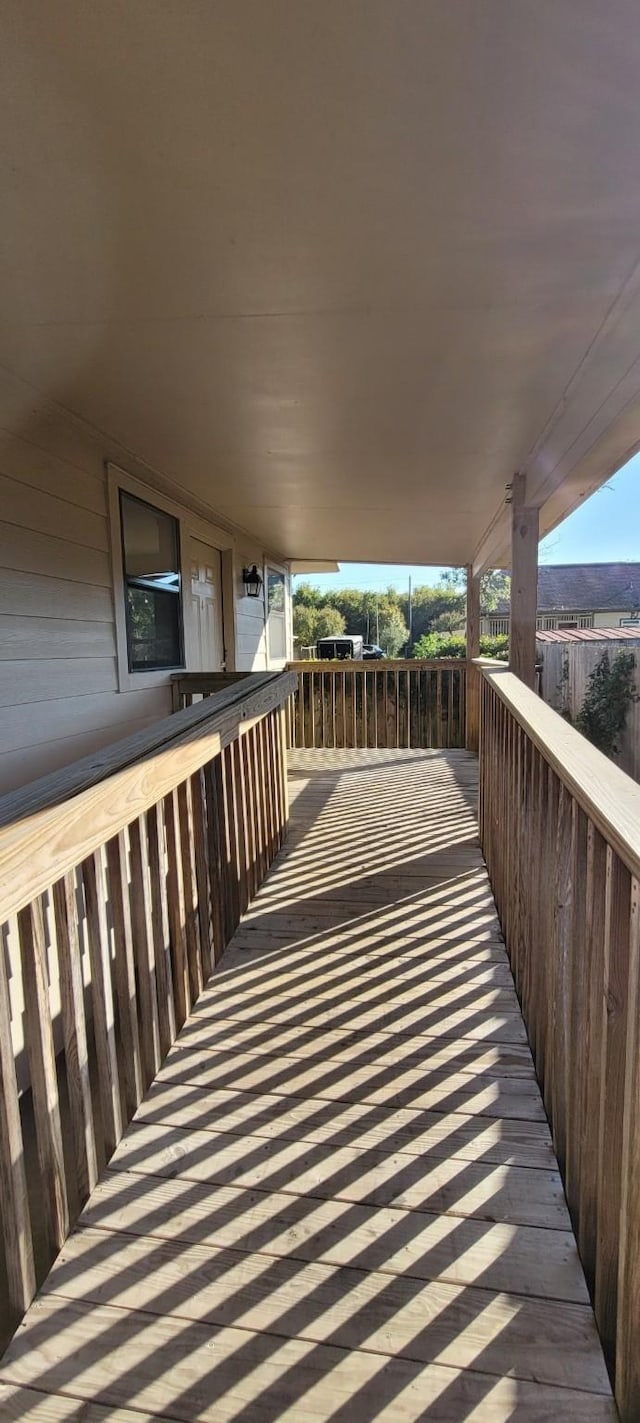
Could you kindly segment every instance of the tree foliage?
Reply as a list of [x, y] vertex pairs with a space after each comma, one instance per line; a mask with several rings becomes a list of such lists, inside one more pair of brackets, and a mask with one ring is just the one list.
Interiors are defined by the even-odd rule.
[[300, 647], [306, 647], [313, 646], [319, 638], [345, 633], [346, 628], [345, 619], [337, 609], [329, 606], [315, 606], [305, 603], [297, 604], [294, 600], [293, 615], [293, 629], [294, 639]]
[[[480, 601], [482, 612], [487, 613], [493, 611], [498, 606], [499, 602], [510, 598], [510, 574], [504, 570], [495, 569], [486, 571], [481, 577], [480, 584]], [[455, 568], [443, 574], [443, 580], [446, 586], [459, 591], [464, 605], [466, 589], [466, 570], [462, 568]]]
[[[319, 637], [345, 632], [362, 636], [366, 642], [378, 642], [389, 656], [417, 654], [417, 646], [425, 636], [435, 634], [446, 637], [464, 634], [466, 610], [466, 575], [463, 568], [444, 574], [438, 586], [420, 585], [414, 588], [410, 604], [408, 591], [399, 591], [391, 587], [381, 593], [351, 588], [322, 592], [306, 581], [298, 584], [293, 593], [294, 617], [294, 637], [300, 646], [312, 646]], [[497, 571], [485, 575], [482, 582], [482, 604], [484, 612], [495, 607], [500, 597], [508, 596], [509, 579], [507, 574]], [[330, 616], [328, 623], [321, 619], [321, 614]]]

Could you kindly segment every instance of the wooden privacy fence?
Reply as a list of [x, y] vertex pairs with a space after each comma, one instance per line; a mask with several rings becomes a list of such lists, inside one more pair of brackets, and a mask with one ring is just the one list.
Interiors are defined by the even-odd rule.
[[289, 737], [291, 746], [297, 748], [398, 748], [461, 747], [465, 745], [465, 700], [466, 664], [463, 660], [441, 660], [432, 661], [408, 660], [292, 662], [288, 667], [297, 674], [297, 689], [289, 710]]
[[[6, 1287], [13, 1316], [22, 1314], [97, 1179], [98, 1172], [113, 1151], [281, 843], [287, 815], [284, 706], [296, 684], [292, 673], [258, 675], [0, 802], [0, 919], [4, 929], [0, 962], [0, 1181]], [[21, 1042], [22, 1017], [25, 1023], [27, 1087], [19, 1093]], [[40, 1240], [39, 1259], [34, 1263], [34, 1233]]]
[[579, 1247], [623, 1423], [640, 1417], [640, 789], [508, 671], [484, 673], [482, 686], [480, 804], [481, 839], [550, 1121]]

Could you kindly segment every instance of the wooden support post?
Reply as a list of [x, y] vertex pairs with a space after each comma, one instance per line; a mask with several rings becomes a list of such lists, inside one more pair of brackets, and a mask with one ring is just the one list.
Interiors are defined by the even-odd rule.
[[515, 475], [513, 483], [511, 605], [510, 636], [510, 669], [527, 685], [533, 689], [535, 678], [537, 587], [538, 548], [539, 534], [539, 509], [525, 504], [525, 476]]
[[467, 565], [466, 623], [466, 645], [467, 667], [465, 727], [465, 745], [467, 750], [478, 752], [479, 743], [480, 679], [478, 668], [472, 666], [472, 660], [479, 658], [480, 644], [480, 591], [481, 575], [473, 576], [472, 565]]

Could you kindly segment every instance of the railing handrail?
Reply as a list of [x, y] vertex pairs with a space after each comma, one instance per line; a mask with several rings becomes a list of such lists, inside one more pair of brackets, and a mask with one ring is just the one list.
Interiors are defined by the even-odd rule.
[[0, 829], [44, 808], [61, 802], [96, 784], [107, 777], [143, 758], [182, 735], [188, 727], [194, 727], [211, 716], [212, 712], [229, 708], [244, 700], [248, 695], [271, 683], [280, 673], [247, 674], [246, 679], [218, 692], [212, 697], [180, 713], [180, 721], [175, 713], [154, 721], [152, 725], [118, 740], [56, 771], [34, 780], [0, 798]]
[[447, 670], [465, 668], [466, 658], [402, 659], [318, 659], [307, 660], [292, 660], [287, 663], [287, 668], [292, 671], [353, 671], [358, 672], [389, 671]]
[[286, 702], [297, 686], [294, 673], [284, 672], [254, 675], [196, 705], [161, 720], [150, 729], [125, 738], [102, 751], [0, 800], [0, 917], [3, 921], [26, 905], [176, 787], [232, 740], [243, 722], [260, 717]]
[[602, 835], [634, 876], [640, 878], [640, 786], [592, 744], [507, 668], [488, 667], [485, 663], [481, 668], [484, 677]]

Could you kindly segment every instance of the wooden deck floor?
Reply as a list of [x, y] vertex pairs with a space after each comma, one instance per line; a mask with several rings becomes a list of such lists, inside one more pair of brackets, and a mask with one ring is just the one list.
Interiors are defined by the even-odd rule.
[[139, 1423], [148, 1417], [237, 1423], [394, 1421], [611, 1420], [616, 1415], [477, 837], [474, 813], [476, 765], [464, 752], [297, 752], [292, 759], [292, 820], [290, 840], [171, 1053], [0, 1367], [0, 1417], [37, 1423]]

